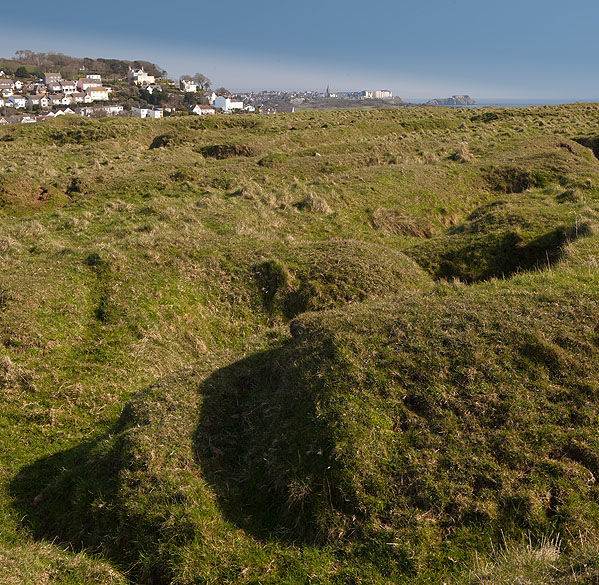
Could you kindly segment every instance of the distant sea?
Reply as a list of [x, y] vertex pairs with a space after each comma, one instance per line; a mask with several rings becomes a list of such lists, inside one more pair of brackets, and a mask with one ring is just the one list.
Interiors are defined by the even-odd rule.
[[[461, 106], [464, 107], [487, 107], [491, 106], [500, 107], [518, 107], [541, 106], [558, 105], [574, 103], [595, 103], [599, 102], [599, 98], [593, 99], [565, 99], [561, 100], [537, 99], [509, 99], [505, 98], [491, 99], [481, 99], [473, 98], [477, 103], [473, 106]], [[408, 103], [426, 103], [428, 99], [408, 99]]]
[[518, 100], [500, 99], [478, 99], [476, 105], [480, 107], [490, 106], [503, 107], [518, 107], [539, 106], [558, 105], [574, 103], [591, 103], [599, 101], [598, 99], [567, 99], [561, 100], [531, 99], [527, 100], [523, 99]]

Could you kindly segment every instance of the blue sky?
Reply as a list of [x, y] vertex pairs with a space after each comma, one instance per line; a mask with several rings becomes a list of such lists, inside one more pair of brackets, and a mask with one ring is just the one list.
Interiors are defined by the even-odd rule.
[[63, 0], [30, 0], [25, 11], [20, 3], [5, 3], [0, 12], [0, 56], [10, 57], [16, 49], [53, 50], [76, 56], [146, 59], [158, 63], [173, 76], [200, 71], [213, 80], [213, 85], [236, 89], [323, 89], [328, 82], [335, 89], [385, 88], [405, 98], [443, 96], [465, 92], [479, 98], [599, 99], [599, 2], [587, 0], [505, 0], [495, 3], [467, 0], [426, 0], [362, 2], [331, 0], [264, 3], [235, 0], [207, 3], [184, 0], [132, 2], [113, 0], [84, 4]]

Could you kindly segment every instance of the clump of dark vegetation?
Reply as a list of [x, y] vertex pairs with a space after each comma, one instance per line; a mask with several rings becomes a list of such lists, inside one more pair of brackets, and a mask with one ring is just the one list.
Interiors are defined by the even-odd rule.
[[184, 143], [184, 139], [178, 134], [174, 133], [168, 133], [166, 134], [162, 134], [155, 137], [149, 147], [149, 149], [161, 148], [179, 145]]
[[325, 198], [314, 193], [310, 192], [302, 199], [298, 202], [294, 204], [296, 208], [300, 210], [328, 215], [332, 213], [332, 210]]
[[258, 154], [255, 148], [246, 144], [219, 144], [215, 145], [210, 145], [199, 148], [199, 151], [202, 155], [209, 158], [224, 159], [235, 157], [252, 157]]
[[485, 172], [485, 177], [489, 185], [492, 190], [507, 193], [521, 193], [533, 187], [542, 187], [547, 185], [549, 181], [549, 177], [545, 174], [539, 171], [531, 170], [515, 166], [506, 166], [504, 167], [491, 167]]
[[79, 176], [74, 176], [71, 180], [66, 190], [66, 194], [71, 197], [75, 197], [79, 195], [85, 194], [92, 190], [92, 185], [90, 181], [83, 177]]
[[257, 265], [254, 270], [256, 278], [266, 309], [270, 311], [273, 309], [274, 300], [277, 294], [287, 289], [290, 281], [290, 276], [286, 267], [280, 262], [276, 260], [268, 260]]
[[556, 195], [556, 201], [560, 203], [578, 203], [582, 201], [581, 194], [577, 190], [573, 189], [568, 189]]

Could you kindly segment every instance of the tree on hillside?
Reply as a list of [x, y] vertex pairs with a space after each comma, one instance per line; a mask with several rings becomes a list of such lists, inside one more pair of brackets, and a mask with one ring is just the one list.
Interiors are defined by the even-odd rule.
[[22, 63], [31, 65], [38, 66], [42, 64], [45, 58], [45, 53], [36, 53], [30, 50], [19, 50], [15, 52], [15, 56], [18, 61]]
[[230, 93], [226, 88], [222, 87], [219, 88], [215, 90], [215, 92], [217, 95], [222, 96], [226, 96], [230, 94]]
[[169, 99], [168, 93], [163, 91], [155, 90], [151, 93], [147, 89], [142, 89], [138, 92], [141, 99], [150, 104], [160, 106]]
[[196, 73], [193, 75], [185, 74], [180, 77], [181, 80], [185, 80], [192, 81], [196, 84], [201, 91], [206, 91], [210, 89], [211, 85], [211, 81], [204, 75], [200, 73]]
[[17, 50], [15, 54], [15, 59], [11, 61], [17, 66], [22, 65], [30, 65], [40, 70], [60, 72], [64, 74], [74, 74], [82, 70], [95, 72], [103, 74], [111, 74], [121, 76], [125, 75], [129, 67], [139, 68], [143, 67], [146, 72], [157, 77], [163, 77], [166, 72], [151, 62], [139, 60], [133, 61], [100, 58], [94, 59], [88, 57], [82, 58], [71, 57], [58, 52], [36, 53], [30, 50]]
[[209, 90], [211, 86], [211, 82], [209, 78], [208, 78], [204, 75], [200, 73], [195, 73], [192, 79], [193, 79], [201, 90], [205, 91]]
[[199, 104], [206, 105], [209, 103], [207, 97], [202, 93], [196, 93], [186, 92], [183, 98], [183, 104], [188, 105], [194, 105]]
[[160, 78], [164, 78], [167, 72], [155, 64], [147, 61], [141, 60], [136, 60], [131, 63], [132, 67], [137, 68], [144, 68], [145, 72], [156, 77]]
[[26, 67], [24, 66], [19, 66], [15, 71], [14, 75], [18, 78], [24, 78], [29, 77], [29, 73]]

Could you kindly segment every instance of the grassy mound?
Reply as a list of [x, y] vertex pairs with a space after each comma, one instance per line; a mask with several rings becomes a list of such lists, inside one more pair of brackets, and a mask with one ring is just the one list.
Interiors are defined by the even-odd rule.
[[[434, 575], [460, 575], [475, 553], [492, 556], [491, 543], [531, 535], [563, 534], [565, 548], [577, 545], [565, 535], [592, 534], [599, 519], [595, 478], [599, 472], [596, 323], [588, 317], [599, 312], [596, 281], [560, 274], [523, 276], [517, 284], [498, 282], [469, 288], [445, 285], [428, 294], [371, 302], [333, 311], [306, 314], [292, 323], [293, 339], [218, 369], [215, 362], [152, 387], [129, 405], [111, 436], [90, 450], [39, 497], [39, 524], [71, 541], [96, 546], [138, 572], [142, 579], [204, 580], [213, 570], [222, 582], [276, 582], [309, 569], [323, 579], [348, 578], [348, 557], [355, 578], [386, 584], [404, 578], [426, 582]], [[214, 568], [218, 557], [230, 568], [246, 558], [248, 578]], [[314, 564], [288, 565], [309, 554]]]
[[280, 250], [280, 259], [272, 259], [259, 262], [254, 267], [255, 276], [266, 308], [271, 313], [280, 313], [289, 319], [307, 311], [321, 310], [353, 302], [360, 302], [370, 297], [389, 295], [416, 288], [426, 288], [431, 286], [431, 281], [423, 270], [411, 259], [399, 252], [384, 247], [357, 241], [333, 240], [292, 246]]
[[482, 206], [469, 215], [464, 222], [451, 228], [444, 234], [416, 246], [406, 252], [437, 278], [457, 278], [466, 282], [474, 282], [495, 277], [507, 277], [519, 271], [547, 268], [564, 258], [567, 243], [592, 234], [596, 214], [577, 197], [572, 190], [557, 195], [541, 193], [527, 196], [510, 196]]
[[162, 148], [181, 145], [185, 143], [185, 137], [177, 133], [169, 133], [165, 134], [162, 134], [155, 137], [149, 147], [149, 149]]

